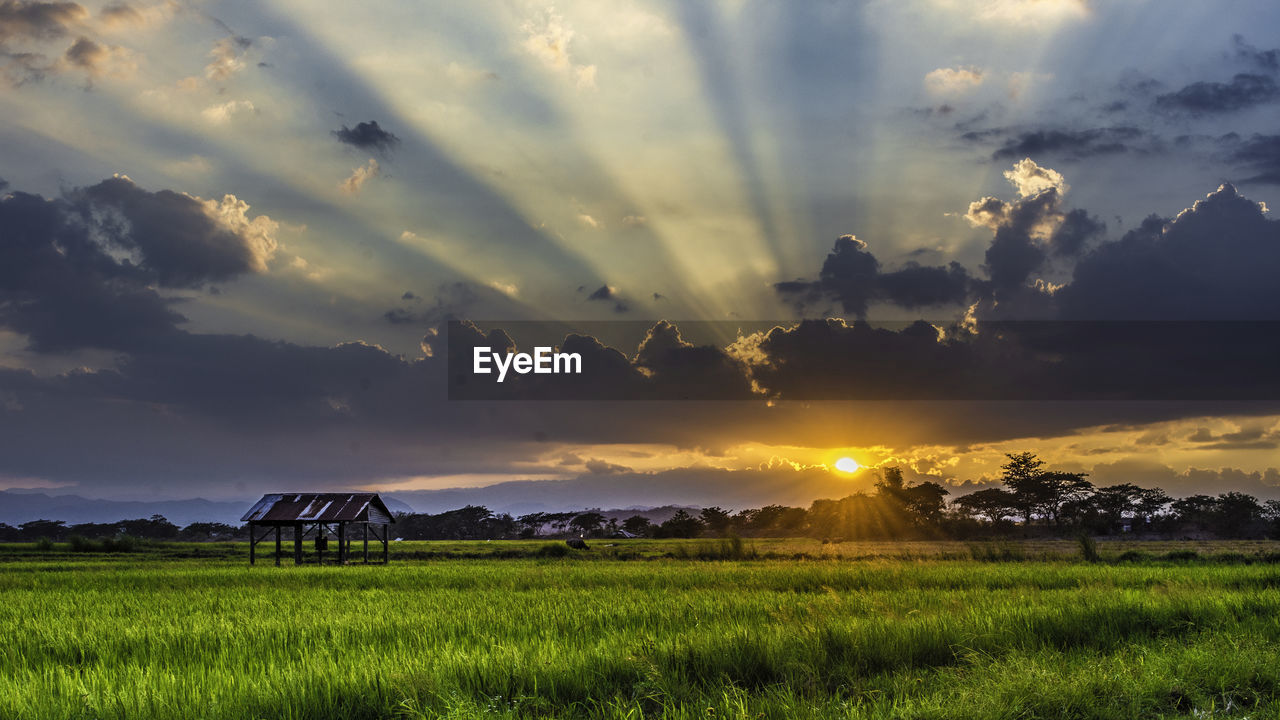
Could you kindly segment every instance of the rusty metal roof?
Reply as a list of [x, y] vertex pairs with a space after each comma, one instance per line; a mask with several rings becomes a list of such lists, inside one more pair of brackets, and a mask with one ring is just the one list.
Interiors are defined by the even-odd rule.
[[276, 493], [265, 495], [241, 518], [242, 522], [265, 522], [270, 523], [364, 521], [369, 521], [369, 509], [371, 504], [390, 518], [391, 513], [377, 494], [369, 493]]

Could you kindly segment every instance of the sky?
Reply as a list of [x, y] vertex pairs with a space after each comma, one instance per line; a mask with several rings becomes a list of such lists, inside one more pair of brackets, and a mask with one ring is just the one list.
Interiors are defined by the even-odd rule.
[[[869, 0], [862, 2], [259, 2], [4, 2], [0, 19], [0, 489], [35, 488], [109, 499], [248, 499], [267, 491], [371, 488], [399, 493], [493, 486], [435, 497], [495, 504], [545, 490], [548, 505], [797, 504], [862, 490], [889, 464], [963, 492], [993, 482], [1006, 452], [1034, 450], [1056, 467], [1183, 494], [1239, 490], [1280, 498], [1280, 388], [1272, 370], [1280, 311], [1280, 228], [1268, 207], [1280, 202], [1280, 6], [1261, 0]], [[526, 348], [534, 327], [565, 329], [557, 343], [583, 351], [591, 377], [548, 385], [513, 382], [498, 399], [458, 399], [449, 384], [456, 352], [482, 342]], [[853, 457], [865, 470], [837, 472], [840, 457]]]

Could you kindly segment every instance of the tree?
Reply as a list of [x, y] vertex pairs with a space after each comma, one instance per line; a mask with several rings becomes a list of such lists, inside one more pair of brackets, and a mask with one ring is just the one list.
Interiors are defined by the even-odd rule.
[[931, 481], [926, 481], [907, 488], [903, 492], [906, 507], [917, 523], [931, 524], [936, 523], [941, 516], [945, 503], [945, 497], [951, 493], [941, 485]]
[[606, 518], [600, 512], [592, 511], [587, 511], [573, 517], [569, 524], [569, 529], [576, 532], [583, 536], [598, 536], [602, 526]]
[[1244, 493], [1232, 491], [1218, 495], [1214, 523], [1214, 529], [1217, 534], [1224, 536], [1248, 537], [1260, 533], [1263, 520], [1263, 509], [1256, 498]]
[[237, 534], [237, 528], [230, 525], [218, 522], [196, 522], [183, 527], [178, 536], [181, 541], [225, 541], [233, 539]]
[[697, 537], [701, 534], [703, 527], [702, 522], [684, 509], [679, 509], [674, 516], [659, 526], [659, 537], [690, 538]]
[[29, 541], [44, 539], [59, 541], [64, 539], [67, 534], [66, 521], [41, 519], [24, 523], [19, 526], [22, 538]]
[[1207, 530], [1214, 524], [1214, 516], [1217, 505], [1216, 499], [1210, 496], [1202, 494], [1197, 494], [1177, 499], [1172, 501], [1171, 508], [1179, 525], [1196, 529]]
[[653, 531], [653, 524], [648, 518], [641, 515], [634, 515], [622, 521], [622, 529], [629, 533], [639, 536], [649, 536]]
[[152, 539], [172, 539], [177, 537], [180, 529], [174, 524], [170, 522], [162, 515], [155, 514], [146, 519], [121, 520], [117, 525], [120, 534], [134, 537]]
[[1038, 500], [1039, 480], [1045, 463], [1030, 452], [1015, 454], [1007, 453], [1008, 462], [1002, 465], [1002, 479], [1016, 497], [1019, 508], [1022, 512], [1025, 524], [1030, 525]]
[[701, 510], [699, 517], [708, 530], [718, 535], [726, 535], [731, 528], [732, 520], [730, 513], [718, 507], [709, 507]]
[[1019, 509], [1019, 502], [1013, 493], [999, 488], [987, 488], [956, 498], [951, 505], [969, 517], [982, 516], [994, 524], [1006, 518], [1014, 515]]

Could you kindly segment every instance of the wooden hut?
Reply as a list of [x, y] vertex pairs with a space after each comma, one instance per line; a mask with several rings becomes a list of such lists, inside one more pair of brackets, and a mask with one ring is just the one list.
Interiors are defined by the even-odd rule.
[[362, 543], [362, 561], [367, 564], [369, 560], [369, 541], [371, 534], [375, 541], [382, 543], [382, 564], [389, 561], [389, 525], [395, 521], [387, 507], [376, 493], [278, 493], [264, 495], [240, 520], [249, 524], [250, 542], [250, 565], [256, 561], [256, 546], [274, 532], [276, 565], [281, 565], [282, 549], [282, 528], [293, 528], [293, 551], [295, 564], [303, 564], [303, 541], [309, 534], [313, 537], [318, 563], [323, 565], [330, 535], [336, 531], [338, 564], [347, 564], [351, 559], [351, 545], [358, 534]]

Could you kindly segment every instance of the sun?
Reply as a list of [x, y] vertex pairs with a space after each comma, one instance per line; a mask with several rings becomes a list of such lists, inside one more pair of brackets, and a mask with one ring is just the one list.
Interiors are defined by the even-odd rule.
[[849, 457], [841, 457], [834, 464], [836, 469], [845, 473], [853, 473], [860, 469], [861, 465], [856, 461]]

